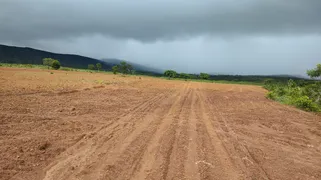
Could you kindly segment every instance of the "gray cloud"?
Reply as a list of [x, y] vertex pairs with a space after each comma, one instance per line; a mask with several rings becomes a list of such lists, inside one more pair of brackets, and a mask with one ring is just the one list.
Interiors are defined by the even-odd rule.
[[307, 68], [311, 68], [321, 60], [321, 0], [315, 0], [176, 0], [138, 0], [134, 1], [116, 0], [22, 0], [0, 0], [0, 43], [21, 46], [28, 46], [61, 53], [71, 53], [100, 58], [119, 58], [154, 67], [196, 73], [201, 71], [213, 73], [254, 74], [304, 74]]
[[190, 0], [155, 0], [151, 1], [143, 0], [130, 1], [120, 0], [111, 0], [107, 1], [97, 0], [71, 0], [67, 1], [63, 0], [5, 0], [0, 2], [0, 39], [14, 39], [21, 40], [69, 37], [73, 37], [82, 36], [90, 34], [101, 34], [106, 36], [144, 41], [153, 41], [161, 39], [169, 39], [181, 37], [209, 34], [219, 36], [237, 36], [305, 34], [320, 34], [321, 30], [321, 0], [315, 0], [207, 0], [200, 1]]

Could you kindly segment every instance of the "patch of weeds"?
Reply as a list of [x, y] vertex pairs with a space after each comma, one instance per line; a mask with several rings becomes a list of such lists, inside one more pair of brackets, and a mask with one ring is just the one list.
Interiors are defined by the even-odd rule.
[[318, 112], [320, 111], [320, 109], [317, 104], [312, 101], [308, 96], [303, 96], [298, 98], [294, 101], [293, 105], [294, 104], [297, 107], [307, 111], [311, 111]]
[[272, 100], [276, 100], [277, 96], [273, 91], [272, 92], [268, 92], [266, 95], [267, 98]]

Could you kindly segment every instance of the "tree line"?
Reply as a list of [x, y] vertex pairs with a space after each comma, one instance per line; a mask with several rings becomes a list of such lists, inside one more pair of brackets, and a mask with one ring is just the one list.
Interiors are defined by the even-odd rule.
[[164, 72], [164, 76], [170, 79], [173, 78], [190, 79], [202, 79], [206, 80], [210, 79], [210, 75], [206, 73], [200, 73], [199, 75], [183, 73], [177, 73], [176, 71], [172, 70], [167, 70]]

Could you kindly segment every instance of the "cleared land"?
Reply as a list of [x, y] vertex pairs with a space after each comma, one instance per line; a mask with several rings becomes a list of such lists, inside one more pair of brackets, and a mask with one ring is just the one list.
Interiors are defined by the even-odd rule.
[[145, 77], [124, 77], [99, 73], [52, 71], [45, 70], [0, 68], [0, 179], [46, 180], [67, 179], [189, 179], [193, 180], [204, 179], [321, 179], [321, 117], [264, 98], [265, 90], [257, 86], [174, 81]]

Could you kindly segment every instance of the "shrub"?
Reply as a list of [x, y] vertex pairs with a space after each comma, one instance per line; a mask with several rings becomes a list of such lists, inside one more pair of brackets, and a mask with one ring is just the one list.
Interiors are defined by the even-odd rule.
[[185, 79], [190, 79], [190, 75], [185, 73], [181, 73], [180, 72], [179, 77], [184, 79], [187, 80]]
[[286, 83], [279, 82], [275, 82], [268, 80], [267, 79], [264, 83], [264, 87], [270, 91], [266, 94], [266, 98], [278, 101], [282, 103], [295, 106], [306, 111], [320, 111], [321, 109], [321, 83], [319, 82], [312, 82], [312, 84], [308, 81], [304, 82], [300, 81], [300, 87], [295, 81], [291, 80], [290, 80]]
[[119, 67], [120, 66], [116, 65], [112, 67], [112, 70], [113, 74], [117, 74], [119, 71]]
[[275, 86], [274, 91], [278, 96], [283, 96], [287, 93], [287, 89], [284, 87], [276, 87]]
[[102, 67], [101, 63], [97, 63], [96, 66], [98, 71], [99, 71], [103, 68]]
[[133, 66], [124, 61], [122, 61], [118, 66], [118, 71], [122, 73], [123, 74], [132, 74], [134, 69], [133, 70]]
[[59, 61], [58, 60], [54, 60], [52, 63], [51, 67], [56, 70], [58, 70], [61, 66]]
[[89, 64], [88, 67], [89, 70], [95, 70], [96, 68], [94, 64]]
[[164, 76], [168, 77], [170, 80], [170, 78], [174, 78], [177, 77], [177, 72], [173, 70], [167, 70], [164, 72]]
[[209, 74], [205, 73], [200, 73], [199, 78], [202, 79], [206, 80], [209, 79], [210, 75], [209, 77]]
[[266, 96], [267, 98], [272, 100], [276, 100], [277, 96], [275, 92], [271, 91], [267, 93]]
[[307, 111], [318, 111], [316, 112], [320, 111], [320, 109], [317, 104], [312, 101], [308, 96], [303, 96], [298, 98], [294, 101], [294, 105], [299, 108], [301, 108]]
[[309, 97], [310, 99], [315, 100], [313, 101], [321, 106], [321, 83], [315, 83], [317, 84], [312, 84], [305, 86], [302, 90], [302, 94]]
[[293, 88], [297, 87], [297, 85], [291, 78], [288, 82], [288, 86], [289, 88]]
[[56, 59], [48, 58], [44, 58], [43, 61], [43, 65], [48, 66], [48, 70], [50, 66], [51, 68], [53, 61]]

